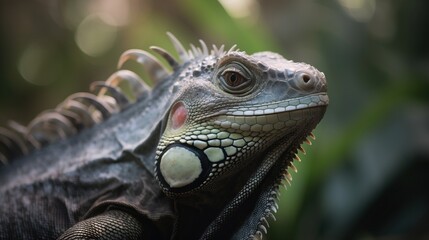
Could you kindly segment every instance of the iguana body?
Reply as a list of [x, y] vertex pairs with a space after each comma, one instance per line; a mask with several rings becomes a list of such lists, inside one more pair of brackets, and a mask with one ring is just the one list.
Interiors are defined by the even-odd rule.
[[[137, 77], [130, 72], [120, 71], [104, 84], [96, 84], [99, 95], [73, 95], [55, 110], [34, 120], [27, 129], [14, 128], [25, 136], [25, 140], [19, 139], [18, 134], [3, 130], [0, 140], [4, 147], [1, 160], [8, 163], [0, 169], [0, 239], [237, 239], [260, 238], [266, 230], [266, 221], [275, 208], [278, 186], [284, 177], [288, 177], [287, 168], [293, 166], [292, 161], [301, 144], [321, 119], [328, 103], [326, 80], [323, 74], [307, 64], [290, 62], [275, 53], [265, 52], [248, 55], [233, 48], [228, 51], [214, 47], [210, 52], [202, 40], [201, 47], [186, 51], [173, 35], [169, 35], [180, 57], [180, 63], [164, 50], [156, 47], [152, 48], [167, 60], [174, 72], [169, 73], [148, 53], [138, 50], [127, 51], [120, 59], [120, 65], [131, 58], [140, 62], [158, 83], [150, 92], [145, 85], [136, 83]], [[130, 105], [121, 90], [115, 87], [121, 79], [131, 84], [138, 99]], [[98, 119], [108, 119], [74, 135], [73, 134]], [[11, 159], [14, 154], [27, 153], [32, 148], [42, 148], [27, 155]], [[68, 136], [64, 141], [55, 139]]]

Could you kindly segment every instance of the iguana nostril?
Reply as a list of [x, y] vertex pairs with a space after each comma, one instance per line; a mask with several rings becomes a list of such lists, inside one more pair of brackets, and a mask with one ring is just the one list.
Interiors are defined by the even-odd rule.
[[305, 74], [303, 74], [302, 77], [302, 79], [304, 83], [308, 83], [311, 79], [311, 77], [309, 75]]
[[306, 91], [310, 91], [314, 89], [316, 82], [315, 76], [312, 74], [305, 71], [300, 71], [302, 72], [298, 72], [294, 79], [296, 86], [302, 90]]

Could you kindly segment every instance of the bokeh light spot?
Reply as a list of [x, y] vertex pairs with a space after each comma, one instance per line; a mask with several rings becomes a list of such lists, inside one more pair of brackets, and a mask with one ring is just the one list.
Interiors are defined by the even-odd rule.
[[258, 16], [259, 8], [258, 2], [254, 0], [219, 0], [219, 1], [223, 7], [231, 17], [238, 18], [247, 18], [251, 17], [254, 18]]
[[33, 84], [38, 85], [47, 85], [51, 82], [52, 78], [47, 78], [39, 77], [42, 71], [43, 65], [47, 58], [46, 53], [46, 49], [43, 49], [39, 44], [33, 44], [26, 48], [22, 55], [18, 63], [18, 70], [21, 76], [27, 81]]
[[[92, 14], [85, 18], [79, 25], [76, 32], [75, 36], [75, 40], [77, 44], [81, 51], [88, 55], [93, 57], [97, 57], [102, 55], [112, 48], [114, 44], [117, 37], [117, 27], [105, 23], [115, 21], [109, 15], [103, 14]], [[106, 18], [109, 21], [105, 21]]]
[[338, 0], [338, 1], [348, 15], [357, 21], [362, 22], [368, 22], [373, 16], [375, 12], [376, 8], [376, 4], [375, 0]]

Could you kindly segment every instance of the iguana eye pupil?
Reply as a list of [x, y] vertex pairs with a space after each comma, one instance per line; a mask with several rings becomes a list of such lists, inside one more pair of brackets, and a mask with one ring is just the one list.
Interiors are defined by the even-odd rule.
[[236, 87], [240, 85], [246, 81], [248, 80], [243, 76], [238, 73], [234, 72], [228, 72], [224, 74], [224, 78], [225, 78], [227, 84], [232, 87]]
[[254, 80], [250, 71], [243, 65], [237, 62], [232, 62], [221, 69], [219, 77], [220, 87], [225, 91], [232, 94], [239, 95], [247, 94], [251, 90], [255, 84]]

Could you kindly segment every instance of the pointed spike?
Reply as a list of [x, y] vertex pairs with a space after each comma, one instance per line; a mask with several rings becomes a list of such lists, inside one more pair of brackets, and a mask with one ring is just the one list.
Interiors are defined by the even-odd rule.
[[291, 185], [291, 180], [287, 178], [285, 178], [285, 180], [290, 187]]
[[190, 46], [190, 47], [192, 51], [194, 56], [197, 57], [201, 56], [201, 51], [191, 43]]
[[269, 218], [270, 217], [274, 220], [272, 221], [276, 221], [276, 219], [273, 213], [272, 212], [268, 212], [267, 214]]
[[184, 62], [188, 61], [190, 58], [185, 49], [181, 43], [172, 33], [168, 32], [167, 33], [167, 34], [171, 41], [178, 54], [181, 61]]
[[294, 154], [294, 159], [295, 159], [299, 162], [301, 162], [302, 161], [298, 155], [299, 154]]
[[113, 86], [110, 86], [105, 83], [106, 82], [99, 81], [95, 81], [97, 82], [93, 82], [90, 86], [91, 91], [95, 92], [99, 91], [100, 93], [98, 96], [99, 97], [103, 96], [105, 94], [101, 94], [101, 91], [103, 89], [104, 89], [110, 93], [110, 94], [114, 99], [116, 103], [121, 109], [128, 105], [130, 102], [126, 96], [124, 95], [120, 89]]
[[118, 68], [121, 68], [125, 62], [129, 60], [133, 60], [140, 63], [147, 72], [151, 79], [155, 84], [166, 78], [170, 74], [167, 70], [153, 55], [145, 51], [137, 49], [131, 49], [124, 52], [120, 57], [118, 64]]
[[215, 44], [212, 44], [212, 50], [211, 51], [212, 55], [218, 56], [219, 54], [219, 50]]
[[298, 148], [299, 152], [300, 150], [305, 156], [306, 152], [304, 148], [301, 147], [303, 146], [299, 146]]
[[41, 149], [42, 145], [42, 143], [38, 141], [31, 135], [27, 135], [27, 139], [35, 149]]
[[203, 53], [202, 49], [200, 47], [196, 47], [197, 53], [198, 51], [198, 56], [203, 57], [204, 56]]
[[223, 44], [222, 44], [219, 49], [219, 53], [220, 55], [224, 54], [225, 45]]
[[316, 140], [316, 136], [311, 132], [309, 135], [313, 140]]
[[67, 118], [73, 125], [78, 131], [84, 127], [81, 123], [81, 117], [75, 112], [68, 109], [60, 108], [56, 108], [55, 111], [56, 111]]
[[270, 227], [270, 226], [266, 218], [267, 217], [263, 217], [259, 220], [268, 227]]
[[304, 141], [309, 145], [312, 145], [312, 143], [307, 137]]
[[265, 234], [267, 234], [267, 232], [268, 232], [266, 227], [263, 225], [261, 224], [258, 226], [260, 230], [263, 230], [261, 231]]
[[284, 174], [287, 180], [292, 181], [292, 177], [290, 173], [286, 171]]
[[85, 101], [89, 102], [89, 104], [95, 107], [101, 114], [104, 120], [111, 116], [114, 112], [114, 110], [107, 104], [99, 99], [94, 95], [88, 93], [80, 92], [70, 95], [65, 101], [73, 100], [78, 101]]
[[213, 47], [211, 52], [213, 52], [211, 53], [217, 57], [219, 57], [223, 56], [224, 52], [224, 45], [222, 45], [218, 48], [214, 43], [212, 46]]
[[172, 70], [176, 70], [180, 65], [172, 55], [164, 49], [156, 46], [152, 46], [149, 48], [158, 54], [166, 60], [169, 65], [174, 69]]
[[151, 89], [137, 74], [131, 71], [127, 70], [119, 70], [111, 75], [106, 81], [106, 84], [112, 86], [118, 86], [121, 82], [125, 81], [130, 85], [134, 95], [135, 95], [137, 99], [141, 98], [144, 96], [146, 96]]
[[202, 52], [203, 50], [203, 55], [206, 56], [210, 55], [209, 54], [208, 48], [206, 44], [203, 40], [200, 39], [199, 41], [201, 46]]
[[65, 101], [59, 105], [58, 104], [57, 109], [62, 109], [66, 110], [71, 111], [79, 115], [79, 121], [78, 123], [82, 125], [85, 129], [93, 125], [97, 122], [89, 111], [87, 106], [80, 102], [71, 99]]
[[15, 121], [11, 120], [9, 121], [8, 122], [8, 126], [13, 130], [20, 134], [22, 136], [24, 136], [26, 134], [27, 130], [27, 128], [23, 125]]
[[263, 235], [261, 231], [257, 230], [255, 234], [256, 238], [256, 239], [261, 240], [263, 239]]
[[286, 191], [287, 190], [288, 190], [287, 186], [284, 182], [282, 185]]
[[[52, 130], [56, 131], [61, 138], [75, 134], [77, 131], [72, 123], [64, 116], [54, 110], [53, 111], [45, 112], [41, 114], [34, 119], [29, 123], [28, 129], [28, 133], [31, 134], [32, 131], [36, 128], [41, 126], [43, 128], [45, 123], [51, 123], [51, 126], [55, 129]], [[47, 124], [47, 126], [50, 125], [50, 124]]]
[[298, 170], [294, 164], [292, 163], [294, 162], [289, 162], [289, 165], [294, 172], [297, 173], [298, 171]]
[[272, 212], [277, 213], [277, 209], [273, 204], [270, 209], [271, 209]]
[[65, 135], [63, 131], [60, 129], [55, 129], [53, 125], [50, 123], [40, 123], [31, 128], [27, 136], [27, 139], [33, 143], [34, 142], [36, 149], [40, 148], [45, 145], [53, 142], [59, 139], [64, 139]]
[[64, 139], [65, 138], [73, 135], [77, 133], [78, 131], [75, 127], [73, 123], [67, 117], [63, 115], [59, 112], [52, 112], [52, 113], [55, 117], [49, 122], [52, 122], [53, 129], [58, 132], [59, 136]]
[[102, 96], [97, 96], [98, 99], [103, 102], [111, 108], [113, 113], [115, 113], [120, 112], [122, 108], [121, 107], [115, 99], [115, 98], [109, 95], [100, 95]]
[[281, 181], [278, 182], [273, 185], [273, 186], [276, 190], [277, 191], [280, 189]]
[[[8, 139], [8, 142], [13, 144], [21, 153], [22, 154], [27, 154], [28, 152], [28, 148], [25, 143], [22, 137], [20, 136], [16, 133], [8, 129], [0, 127], [0, 136], [2, 136], [7, 139]], [[7, 144], [5, 141], [5, 145], [9, 145], [11, 144]], [[8, 147], [12, 147], [14, 146], [10, 146]], [[1, 143], [1, 138], [0, 141]]]
[[235, 44], [226, 52], [229, 53], [230, 53], [236, 49], [237, 45]]
[[191, 48], [190, 50], [189, 48], [188, 53], [189, 57], [192, 59], [196, 57], [196, 55], [194, 55], [194, 53]]

